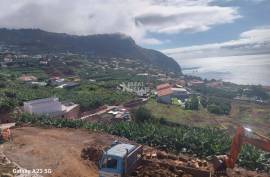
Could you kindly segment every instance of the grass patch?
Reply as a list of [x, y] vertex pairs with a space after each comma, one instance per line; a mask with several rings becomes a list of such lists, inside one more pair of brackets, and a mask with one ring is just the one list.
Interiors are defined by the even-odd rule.
[[201, 109], [197, 111], [193, 110], [186, 110], [176, 105], [168, 105], [159, 103], [154, 99], [150, 99], [145, 105], [146, 108], [151, 112], [154, 117], [159, 118], [164, 118], [165, 120], [177, 123], [195, 126], [204, 126], [211, 125], [216, 123], [215, 118], [216, 118], [220, 117], [209, 113], [205, 109], [201, 108]]
[[243, 103], [235, 102], [231, 105], [233, 105], [233, 110], [231, 116], [236, 120], [240, 122], [245, 123], [252, 125], [254, 124], [257, 125], [269, 125], [270, 123], [270, 106], [268, 105], [260, 105], [252, 103], [246, 103], [248, 102]]

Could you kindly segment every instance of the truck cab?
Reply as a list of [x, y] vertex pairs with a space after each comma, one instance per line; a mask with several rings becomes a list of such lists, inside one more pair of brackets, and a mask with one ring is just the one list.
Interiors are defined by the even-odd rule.
[[110, 146], [107, 150], [105, 150], [99, 162], [99, 176], [102, 177], [124, 177], [131, 173], [139, 164], [142, 158], [142, 146], [138, 146], [130, 144], [120, 143], [114, 143], [114, 144]]

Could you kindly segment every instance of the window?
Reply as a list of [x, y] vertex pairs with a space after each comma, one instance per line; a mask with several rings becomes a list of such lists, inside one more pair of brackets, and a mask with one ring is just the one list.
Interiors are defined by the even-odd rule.
[[116, 169], [117, 167], [117, 160], [112, 158], [113, 157], [109, 157], [105, 159], [104, 159], [102, 164], [102, 168], [107, 168]]

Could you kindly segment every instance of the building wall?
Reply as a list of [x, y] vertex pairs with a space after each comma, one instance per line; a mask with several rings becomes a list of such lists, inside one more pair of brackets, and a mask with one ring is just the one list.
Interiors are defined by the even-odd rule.
[[62, 111], [62, 107], [60, 102], [58, 101], [49, 101], [47, 102], [40, 103], [34, 104], [24, 104], [24, 109], [25, 111], [30, 113], [31, 114], [39, 114], [37, 115], [46, 114], [50, 114], [61, 113]]
[[172, 97], [178, 98], [179, 99], [183, 101], [184, 100], [189, 98], [189, 95], [185, 92], [174, 91], [172, 95]]
[[167, 104], [171, 104], [171, 95], [164, 95], [166, 96], [161, 96], [157, 98], [157, 102]]
[[64, 118], [69, 119], [75, 119], [79, 118], [79, 113], [80, 111], [79, 106], [77, 106], [71, 110], [70, 111], [65, 113], [63, 116]]
[[24, 103], [24, 105], [23, 109], [25, 112], [32, 113], [31, 109], [29, 104]]

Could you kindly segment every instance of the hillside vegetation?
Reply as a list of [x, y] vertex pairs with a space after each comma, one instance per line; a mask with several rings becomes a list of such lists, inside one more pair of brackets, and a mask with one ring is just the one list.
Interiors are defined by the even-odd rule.
[[156, 66], [164, 70], [179, 73], [181, 73], [181, 69], [177, 62], [160, 52], [150, 49], [146, 49], [138, 46], [132, 38], [123, 34], [102, 34], [98, 35], [78, 36], [59, 33], [53, 33], [40, 30], [36, 29], [22, 29], [18, 30], [0, 29], [0, 43], [7, 45], [13, 45], [20, 49], [23, 52], [39, 54], [50, 53], [72, 52], [73, 53], [90, 55], [91, 56], [111, 58], [128, 58], [141, 61], [145, 64], [152, 65]]

